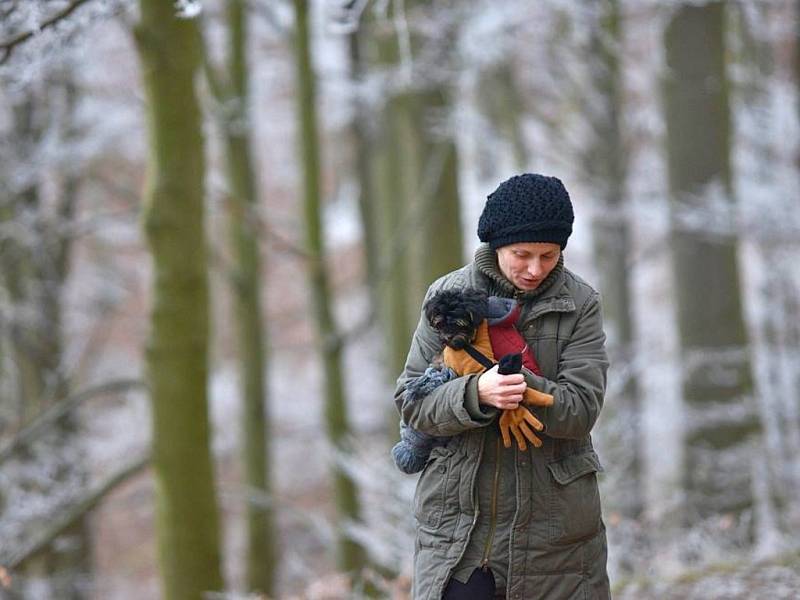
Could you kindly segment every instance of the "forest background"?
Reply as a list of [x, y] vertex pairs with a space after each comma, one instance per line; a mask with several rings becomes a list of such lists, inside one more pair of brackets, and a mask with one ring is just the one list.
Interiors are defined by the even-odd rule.
[[599, 478], [610, 548], [609, 569], [616, 598], [795, 598], [800, 579], [800, 3], [783, 0], [708, 2], [629, 0], [564, 1], [408, 0], [0, 0], [0, 598], [407, 598], [413, 543], [413, 495], [416, 478], [398, 473], [388, 453], [399, 434], [392, 396], [428, 282], [471, 259], [478, 216], [488, 193], [515, 172], [539, 172], [560, 177], [571, 193], [577, 216], [565, 263], [602, 291], [611, 367], [606, 405], [593, 434], [605, 471]]

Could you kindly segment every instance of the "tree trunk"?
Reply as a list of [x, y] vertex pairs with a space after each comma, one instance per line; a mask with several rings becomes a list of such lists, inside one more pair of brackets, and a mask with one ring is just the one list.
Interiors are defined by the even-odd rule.
[[173, 3], [160, 0], [140, 0], [141, 21], [135, 32], [142, 68], [146, 97], [150, 151], [143, 220], [153, 260], [154, 278], [151, 326], [146, 353], [146, 373], [152, 400], [153, 467], [156, 485], [158, 547], [164, 597], [169, 600], [200, 599], [205, 592], [223, 590], [220, 562], [218, 511], [214, 488], [207, 395], [209, 308], [206, 239], [204, 225], [204, 146], [195, 83], [201, 56], [199, 34], [195, 20], [176, 17]]
[[[463, 266], [463, 245], [458, 176], [458, 161], [456, 145], [449, 126], [435, 120], [446, 120], [446, 114], [450, 107], [449, 91], [444, 84], [440, 83], [429, 89], [417, 94], [418, 117], [414, 121], [422, 165], [421, 176], [410, 195], [409, 200], [413, 205], [415, 196], [421, 204], [419, 229], [423, 238], [412, 244], [423, 252], [411, 266], [411, 272], [422, 274], [422, 285], [417, 288], [414, 298], [422, 298], [429, 284], [446, 273]], [[417, 317], [416, 310], [411, 316]], [[418, 302], [413, 302], [415, 310]]]
[[[760, 253], [766, 267], [759, 275], [762, 294], [768, 299], [770, 309], [760, 312], [763, 340], [769, 360], [763, 362], [758, 378], [759, 406], [765, 433], [766, 453], [762, 472], [769, 475], [769, 486], [774, 503], [786, 516], [794, 509], [792, 499], [800, 495], [800, 471], [795, 467], [796, 457], [800, 455], [800, 430], [797, 381], [798, 367], [793, 357], [797, 351], [797, 336], [800, 329], [794, 304], [798, 295], [792, 282], [796, 259], [785, 235], [780, 235], [780, 221], [773, 216], [770, 223], [762, 223], [753, 239], [753, 249]], [[749, 145], [753, 172], [765, 189], [776, 190], [774, 166], [779, 151], [775, 146], [775, 132], [770, 130], [775, 117], [769, 92], [774, 83], [775, 64], [772, 41], [761, 36], [778, 16], [772, 13], [776, 7], [765, 4], [747, 9], [737, 4], [731, 10], [731, 19], [741, 42], [741, 56], [737, 56], [740, 73], [738, 92], [747, 111], [749, 129], [759, 134], [747, 136], [742, 143]], [[797, 198], [776, 194], [773, 200], [775, 216], [794, 210]]]
[[[307, 250], [309, 254], [309, 284], [318, 339], [321, 343], [323, 354], [325, 394], [325, 419], [328, 437], [335, 452], [346, 453], [349, 430], [341, 365], [341, 338], [336, 328], [331, 311], [321, 216], [319, 137], [317, 125], [315, 79], [312, 65], [308, 19], [308, 0], [294, 0], [296, 24], [296, 47], [298, 122], [301, 137], [299, 146], [302, 174]], [[359, 500], [354, 482], [340, 466], [335, 464], [333, 469], [336, 509], [342, 523], [359, 520]], [[349, 572], [359, 571], [365, 564], [364, 550], [340, 529], [337, 561], [340, 569]]]
[[583, 113], [590, 119], [591, 140], [583, 153], [583, 167], [589, 189], [595, 191], [597, 207], [593, 212], [593, 251], [603, 303], [603, 312], [609, 355], [614, 368], [609, 375], [611, 389], [601, 417], [604, 424], [598, 431], [606, 459], [618, 466], [619, 475], [606, 485], [608, 507], [612, 513], [610, 535], [626, 545], [618, 555], [620, 572], [630, 576], [646, 560], [648, 544], [645, 527], [640, 523], [644, 510], [644, 494], [641, 458], [643, 451], [641, 427], [642, 413], [635, 359], [635, 336], [632, 309], [632, 295], [629, 262], [632, 250], [626, 182], [628, 168], [620, 116], [623, 110], [621, 64], [622, 28], [619, 1], [595, 2], [588, 7], [591, 31], [586, 59], [590, 67], [590, 87]]
[[[46, 254], [40, 269], [40, 283], [44, 288], [42, 312], [47, 329], [43, 337], [45, 343], [43, 354], [45, 358], [41, 366], [45, 371], [39, 379], [50, 383], [55, 389], [53, 393], [59, 402], [64, 402], [69, 393], [66, 375], [63, 371], [63, 322], [61, 309], [63, 304], [63, 289], [67, 277], [71, 244], [69, 233], [60, 238], [54, 230], [57, 226], [42, 230], [42, 239], [51, 239], [54, 247], [51, 253]], [[77, 517], [37, 558], [43, 560], [47, 571], [54, 580], [51, 585], [54, 597], [77, 600], [91, 597], [92, 552], [91, 533], [88, 516]], [[67, 175], [64, 179], [58, 205], [57, 224], [70, 223], [74, 216], [77, 202], [78, 180], [74, 175]], [[56, 422], [57, 448], [81, 444], [80, 431], [72, 415], [67, 415]], [[88, 474], [81, 464], [66, 463], [62, 460], [58, 473], [63, 477], [88, 483]], [[68, 81], [69, 115], [74, 111], [74, 86]], [[61, 485], [57, 480], [53, 485]]]
[[[751, 474], [752, 446], [761, 429], [753, 404], [753, 387], [747, 334], [743, 319], [737, 258], [737, 237], [734, 226], [730, 158], [730, 112], [725, 67], [725, 6], [719, 1], [700, 6], [685, 5], [677, 9], [665, 32], [668, 73], [665, 88], [668, 169], [672, 217], [672, 259], [678, 306], [679, 334], [683, 364], [683, 393], [686, 404], [685, 427], [685, 516], [689, 521], [724, 514], [737, 516], [753, 505]], [[703, 214], [709, 210], [713, 220]]]
[[608, 423], [610, 450], [620, 454], [614, 464], [624, 464], [624, 479], [614, 491], [616, 505], [623, 517], [639, 520], [643, 510], [643, 497], [640, 456], [642, 451], [640, 426], [641, 410], [634, 360], [634, 337], [629, 260], [632, 252], [630, 227], [625, 215], [629, 213], [626, 193], [627, 161], [623, 143], [620, 115], [622, 111], [622, 86], [619, 47], [622, 35], [618, 0], [595, 4], [589, 50], [592, 89], [589, 98], [591, 105], [585, 112], [591, 116], [592, 140], [584, 156], [584, 169], [587, 174], [590, 188], [596, 191], [599, 206], [593, 224], [594, 253], [603, 300], [604, 317], [610, 357], [618, 369], [611, 376], [623, 378], [618, 397], [606, 406], [604, 418]]
[[[376, 150], [373, 154], [376, 183], [379, 230], [384, 241], [381, 253], [381, 305], [385, 307], [382, 319], [386, 327], [389, 350], [389, 367], [390, 379], [402, 371], [408, 350], [408, 343], [416, 320], [411, 320], [410, 293], [412, 273], [409, 249], [415, 223], [411, 224], [413, 198], [408, 189], [419, 181], [419, 167], [414, 143], [412, 99], [407, 94], [388, 99], [381, 115], [382, 126], [375, 144]], [[392, 422], [396, 421], [396, 411], [392, 410]]]
[[[375, 28], [374, 61], [378, 67], [389, 71], [383, 105], [371, 155], [379, 229], [383, 245], [381, 264], [384, 315], [389, 351], [388, 361], [390, 373], [399, 373], [403, 368], [411, 335], [419, 315], [420, 301], [430, 283], [443, 274], [463, 265], [463, 246], [458, 183], [458, 163], [456, 147], [448, 122], [450, 90], [442, 81], [423, 81], [424, 74], [416, 72], [404, 63], [398, 39], [404, 33]], [[412, 63], [425, 41], [414, 32], [414, 19], [426, 19], [425, 7], [421, 2], [407, 3], [402, 19], [409, 18], [411, 30], [407, 41]]]
[[[480, 73], [478, 87], [478, 104], [484, 117], [488, 120], [492, 134], [496, 134], [510, 146], [511, 162], [516, 171], [523, 172], [529, 164], [529, 155], [522, 126], [521, 117], [524, 113], [524, 99], [515, 79], [513, 65], [508, 61], [504, 61]], [[493, 170], [498, 157], [482, 152], [479, 164], [482, 179]]]
[[[252, 128], [249, 103], [246, 50], [247, 46], [247, 9], [244, 0], [228, 0], [228, 24], [229, 46], [228, 69], [230, 84], [227, 95], [219, 101], [231, 110], [225, 113], [226, 158], [228, 170], [231, 241], [235, 260], [234, 287], [243, 401], [242, 419], [244, 479], [246, 488], [262, 498], [269, 497], [272, 492], [269, 455], [270, 423], [266, 412], [267, 402], [264, 375], [266, 356], [265, 331], [261, 313], [260, 259], [257, 238], [257, 213], [258, 193], [251, 152], [250, 132]], [[278, 558], [273, 508], [251, 499], [246, 504], [247, 537], [246, 582], [248, 591], [274, 595]]]
[[349, 131], [355, 157], [355, 167], [358, 184], [358, 196], [360, 215], [362, 226], [367, 285], [371, 296], [372, 310], [377, 312], [379, 303], [378, 288], [380, 284], [380, 249], [375, 206], [375, 189], [370, 168], [370, 156], [373, 149], [370, 139], [370, 133], [368, 125], [368, 108], [362, 98], [361, 86], [364, 75], [364, 59], [361, 47], [361, 30], [357, 29], [348, 35], [348, 44], [350, 63], [350, 78], [353, 89], [353, 117], [349, 127]]
[[[44, 295], [39, 293], [44, 284], [40, 280], [41, 270], [32, 247], [34, 243], [29, 239], [18, 240], [10, 236], [4, 240], [3, 255], [3, 282], [9, 302], [14, 309], [11, 316], [9, 330], [10, 337], [9, 352], [15, 373], [14, 386], [17, 408], [17, 424], [21, 426], [47, 407], [45, 401], [48, 394], [47, 382], [52, 359], [45, 359], [44, 350], [49, 344], [44, 342], [47, 332], [57, 330], [57, 324], [51, 329], [42, 316], [35, 319], [23, 308]], [[45, 112], [41, 99], [30, 93], [21, 102], [12, 108], [14, 132], [23, 160], [34, 160], [35, 147], [40, 142], [44, 127], [41, 114]], [[3, 220], [10, 222], [22, 217], [35, 218], [37, 226], [32, 232], [41, 232], [42, 213], [37, 182], [29, 182], [27, 186], [8, 199]], [[33, 313], [38, 316], [42, 311], [38, 307]], [[55, 390], [49, 390], [51, 397]]]
[[[59, 178], [59, 193], [53, 213], [41, 201], [38, 181], [34, 180], [5, 207], [3, 220], [27, 219], [30, 236], [22, 240], [7, 239], [2, 245], [3, 285], [14, 309], [10, 330], [11, 339], [8, 345], [14, 357], [16, 387], [10, 384], [6, 389], [18, 398], [17, 420], [20, 425], [28, 423], [56, 402], [63, 402], [68, 392], [67, 379], [63, 369], [63, 334], [62, 311], [64, 285], [68, 274], [68, 261], [71, 245], [70, 232], [62, 228], [72, 220], [77, 200], [78, 179], [72, 174], [63, 172]], [[74, 498], [70, 491], [86, 483], [85, 463], [74, 455], [66, 459], [66, 449], [73, 449], [81, 443], [76, 431], [77, 424], [72, 416], [63, 416], [56, 421], [50, 435], [23, 460], [16, 486], [38, 490], [39, 500], [47, 499], [48, 508], [54, 515], [66, 509]], [[54, 597], [70, 599], [88, 597], [91, 583], [91, 541], [87, 521], [83, 518], [76, 521], [55, 540], [24, 561], [18, 570], [30, 579], [43, 579], [46, 592]], [[23, 160], [35, 160], [35, 148], [41, 143], [48, 127], [55, 129], [52, 123], [64, 124], [58, 134], [72, 142], [76, 92], [68, 72], [57, 72], [52, 75], [45, 94], [29, 93], [26, 99], [14, 108], [14, 135]], [[44, 468], [54, 475], [43, 484], [36, 472]], [[33, 522], [32, 529], [38, 529], [41, 524]], [[0, 497], [0, 510], [5, 506]]]

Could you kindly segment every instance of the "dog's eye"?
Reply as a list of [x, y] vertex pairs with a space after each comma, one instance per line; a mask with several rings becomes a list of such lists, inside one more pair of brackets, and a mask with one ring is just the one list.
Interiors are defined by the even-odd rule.
[[431, 320], [431, 324], [434, 328], [438, 328], [441, 324], [444, 319], [442, 316], [437, 315]]
[[455, 321], [457, 325], [462, 327], [466, 327], [469, 325], [469, 321], [468, 321], [465, 319], [456, 319], [456, 321]]

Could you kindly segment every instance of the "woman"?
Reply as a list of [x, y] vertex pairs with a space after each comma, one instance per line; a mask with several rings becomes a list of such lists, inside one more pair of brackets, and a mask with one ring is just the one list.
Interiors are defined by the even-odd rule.
[[[497, 598], [554, 600], [610, 598], [606, 566], [607, 547], [595, 473], [602, 470], [589, 435], [602, 407], [608, 366], [599, 295], [590, 285], [564, 267], [563, 254], [574, 220], [571, 200], [560, 179], [526, 173], [508, 179], [489, 196], [477, 226], [481, 242], [472, 263], [435, 281], [427, 291], [426, 300], [442, 289], [475, 287], [495, 296], [516, 298], [522, 308], [517, 324], [539, 366], [541, 376], [524, 369], [523, 374], [499, 375], [496, 368], [448, 381], [423, 398], [407, 401], [403, 393], [407, 382], [422, 375], [441, 350], [439, 339], [423, 315], [416, 329], [403, 373], [398, 380], [395, 401], [406, 425], [427, 435], [452, 437], [446, 446], [435, 446], [417, 485], [414, 501], [416, 532], [412, 597], [417, 600]], [[517, 408], [527, 385], [555, 397], [552, 407], [531, 409], [546, 427], [539, 436], [545, 444], [540, 448], [504, 448], [496, 423], [501, 410]]]

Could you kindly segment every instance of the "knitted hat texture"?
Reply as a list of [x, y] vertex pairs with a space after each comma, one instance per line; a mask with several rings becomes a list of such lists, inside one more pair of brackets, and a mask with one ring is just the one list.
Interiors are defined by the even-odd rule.
[[528, 242], [543, 242], [558, 243], [563, 250], [572, 231], [574, 215], [570, 197], [562, 182], [558, 178], [537, 174], [524, 174], [514, 176], [500, 184], [494, 192], [489, 195], [478, 224], [478, 237], [483, 242], [488, 242], [492, 249], [515, 243]]

